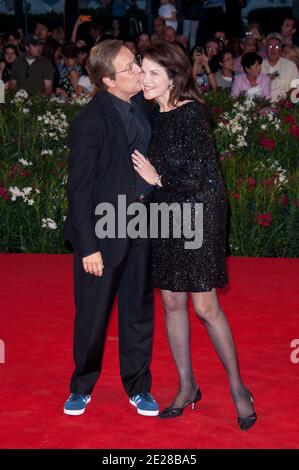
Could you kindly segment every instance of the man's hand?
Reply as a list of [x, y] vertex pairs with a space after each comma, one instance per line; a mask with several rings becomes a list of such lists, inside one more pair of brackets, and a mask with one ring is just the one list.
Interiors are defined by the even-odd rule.
[[82, 261], [85, 272], [92, 274], [96, 276], [102, 276], [104, 267], [103, 265], [103, 261], [101, 253], [99, 251], [95, 253], [85, 257], [83, 257]]

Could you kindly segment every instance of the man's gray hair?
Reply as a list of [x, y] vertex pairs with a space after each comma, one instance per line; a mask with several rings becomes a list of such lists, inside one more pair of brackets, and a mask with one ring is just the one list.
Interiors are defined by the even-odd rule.
[[277, 40], [281, 43], [283, 42], [283, 38], [282, 37], [279, 33], [275, 32], [268, 34], [266, 38], [266, 42], [267, 42], [272, 39], [276, 39]]

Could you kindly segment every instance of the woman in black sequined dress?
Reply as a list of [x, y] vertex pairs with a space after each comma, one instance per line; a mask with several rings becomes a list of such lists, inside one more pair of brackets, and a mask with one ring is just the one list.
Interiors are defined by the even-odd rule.
[[251, 394], [243, 383], [240, 375], [237, 356], [230, 328], [224, 313], [219, 304], [216, 291], [216, 287], [223, 287], [227, 282], [225, 249], [226, 208], [227, 204], [225, 190], [217, 163], [205, 105], [197, 91], [192, 76], [192, 70], [187, 58], [180, 48], [167, 43], [155, 43], [146, 51], [142, 66], [144, 97], [149, 100], [155, 99], [161, 109], [154, 119], [148, 158], [135, 151], [132, 156], [135, 169], [148, 183], [156, 186], [153, 195], [155, 203], [178, 204], [181, 210], [187, 202], [191, 208], [191, 221], [193, 229], [200, 219], [195, 207], [203, 203], [203, 241], [201, 247], [187, 250], [185, 242], [189, 240], [182, 222], [179, 226], [183, 235], [179, 238], [171, 237], [172, 229], [175, 219], [170, 218], [170, 238], [163, 238], [160, 232], [158, 239], [152, 239], [152, 269], [154, 286], [161, 289], [165, 309], [167, 333], [170, 346], [179, 374], [179, 387], [178, 392], [171, 405], [160, 413], [160, 418], [173, 418], [181, 415], [185, 407], [190, 403], [194, 408], [196, 403], [201, 397], [201, 393], [195, 382], [191, 365], [189, 323], [187, 304], [189, 293], [192, 298], [194, 309], [205, 325], [216, 350], [228, 374], [232, 396], [238, 413], [238, 423], [242, 430], [249, 429], [255, 422], [257, 417], [254, 411]]

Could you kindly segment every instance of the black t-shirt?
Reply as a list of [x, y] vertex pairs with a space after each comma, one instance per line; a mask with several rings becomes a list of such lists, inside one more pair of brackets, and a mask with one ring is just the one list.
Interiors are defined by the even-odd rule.
[[48, 58], [41, 55], [30, 64], [27, 60], [25, 54], [15, 60], [12, 66], [11, 76], [11, 80], [16, 80], [17, 84], [17, 89], [24, 89], [29, 95], [33, 95], [37, 93], [43, 93], [44, 89], [44, 80], [49, 80], [53, 81], [53, 67], [50, 60]]

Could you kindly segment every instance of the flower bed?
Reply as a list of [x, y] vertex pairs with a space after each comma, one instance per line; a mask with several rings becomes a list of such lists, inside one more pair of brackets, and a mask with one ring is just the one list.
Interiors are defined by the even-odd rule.
[[[299, 108], [288, 99], [283, 100], [274, 107], [262, 102], [247, 103], [242, 99], [233, 101], [224, 92], [206, 96], [212, 113], [214, 141], [229, 199], [228, 238], [228, 251], [231, 255], [254, 256], [298, 257], [298, 215]], [[1, 252], [64, 253], [69, 251], [63, 240], [62, 229], [67, 207], [66, 193], [68, 152], [66, 141], [70, 122], [87, 101], [79, 99], [69, 104], [41, 97], [30, 99], [22, 92], [0, 106], [0, 154], [1, 158], [0, 179], [0, 227], [1, 231], [0, 248]]]

